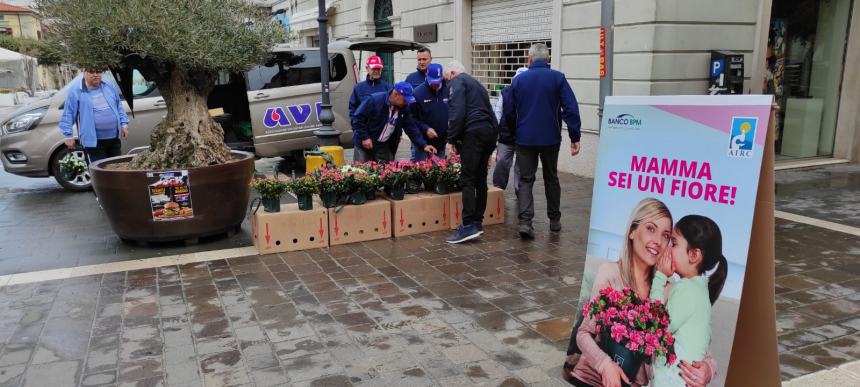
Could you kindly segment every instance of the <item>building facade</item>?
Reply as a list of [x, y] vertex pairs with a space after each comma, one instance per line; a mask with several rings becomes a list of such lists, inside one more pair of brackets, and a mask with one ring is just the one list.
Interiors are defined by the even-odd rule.
[[24, 7], [0, 2], [0, 35], [5, 35], [22, 38], [41, 39], [41, 24], [31, 9]]
[[[803, 165], [844, 160], [860, 161], [860, 77], [854, 70], [860, 61], [860, 30], [854, 18], [858, 10], [851, 0], [614, 0], [613, 95], [633, 95], [708, 94], [711, 50], [726, 50], [741, 54], [744, 60], [743, 93], [772, 93], [779, 108], [776, 123], [778, 165]], [[538, 41], [551, 46], [552, 67], [565, 73], [580, 103], [583, 126], [583, 151], [579, 157], [561, 156], [560, 169], [582, 175], [593, 174], [599, 135], [600, 32], [601, 0], [327, 0], [330, 40], [379, 36], [425, 41], [437, 63], [458, 58], [495, 96], [526, 61], [528, 46]], [[316, 0], [289, 0], [274, 4], [272, 9], [286, 9], [284, 20], [296, 45], [318, 45]], [[394, 79], [403, 79], [415, 66], [414, 53], [405, 53], [386, 58]]]

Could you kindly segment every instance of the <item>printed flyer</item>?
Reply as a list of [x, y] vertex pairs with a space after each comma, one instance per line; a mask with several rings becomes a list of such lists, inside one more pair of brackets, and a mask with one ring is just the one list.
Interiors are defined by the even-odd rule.
[[190, 184], [187, 170], [180, 171], [158, 172], [152, 172], [147, 174], [148, 177], [158, 177], [158, 181], [148, 186], [149, 194], [153, 217], [154, 221], [169, 221], [193, 218], [193, 210], [191, 200]]
[[582, 354], [570, 369], [568, 381], [575, 385], [603, 386], [603, 380], [618, 380], [625, 385], [673, 386], [696, 385], [721, 386], [725, 384], [743, 285], [748, 253], [759, 177], [773, 96], [738, 95], [732, 96], [687, 96], [607, 97], [605, 105], [595, 175], [592, 209], [579, 311], [572, 333], [568, 354]]

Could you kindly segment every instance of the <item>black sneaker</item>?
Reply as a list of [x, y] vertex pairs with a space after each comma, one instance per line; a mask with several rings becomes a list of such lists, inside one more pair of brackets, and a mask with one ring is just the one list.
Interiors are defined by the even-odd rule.
[[560, 220], [550, 220], [550, 230], [554, 232], [558, 232], [561, 231], [562, 227]]
[[446, 239], [448, 243], [456, 244], [467, 241], [479, 237], [483, 231], [479, 231], [473, 224], [465, 225], [466, 226], [461, 225], [453, 235]]
[[534, 239], [535, 236], [534, 233], [533, 227], [529, 224], [521, 224], [519, 227], [519, 232], [521, 239], [528, 240]]

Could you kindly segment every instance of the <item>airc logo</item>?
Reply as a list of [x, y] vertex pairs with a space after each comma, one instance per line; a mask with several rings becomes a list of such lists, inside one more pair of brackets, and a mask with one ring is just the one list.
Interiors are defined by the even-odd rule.
[[608, 118], [608, 124], [610, 128], [617, 129], [621, 129], [638, 130], [642, 125], [642, 119], [637, 118], [630, 114], [623, 113], [613, 118], [612, 117]]
[[732, 125], [730, 133], [730, 142], [728, 148], [728, 156], [748, 158], [753, 156], [754, 141], [756, 135], [757, 117], [732, 117]]

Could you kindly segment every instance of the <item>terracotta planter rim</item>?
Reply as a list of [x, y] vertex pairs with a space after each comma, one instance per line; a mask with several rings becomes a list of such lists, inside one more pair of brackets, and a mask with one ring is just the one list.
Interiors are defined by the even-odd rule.
[[[202, 168], [210, 168], [217, 167], [230, 163], [211, 165], [200, 167], [166, 169], [156, 170], [108, 169], [103, 168], [103, 166], [121, 162], [126, 162], [135, 156], [133, 155], [122, 155], [100, 160], [90, 165], [90, 168], [96, 171], [104, 171], [110, 173], [125, 173], [158, 172], [164, 172], [180, 170], [186, 170], [190, 171]], [[231, 156], [234, 156], [233, 160], [231, 162], [243, 161], [256, 156], [254, 154], [247, 152], [235, 150], [231, 150]], [[242, 156], [237, 158], [235, 156]]]

